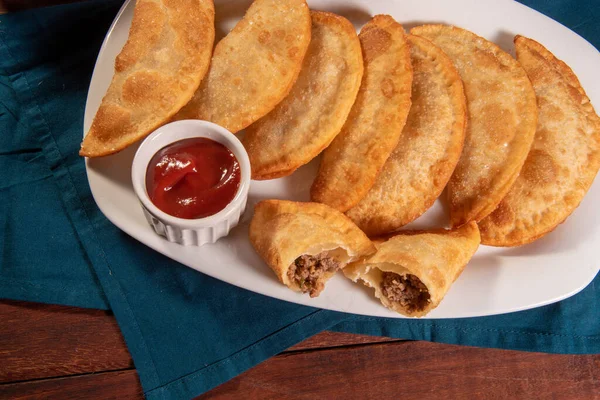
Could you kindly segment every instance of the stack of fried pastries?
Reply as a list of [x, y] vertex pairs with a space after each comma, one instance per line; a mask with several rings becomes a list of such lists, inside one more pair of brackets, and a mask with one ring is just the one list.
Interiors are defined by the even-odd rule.
[[[438, 305], [480, 245], [519, 246], [539, 239], [566, 220], [581, 202], [600, 168], [600, 120], [573, 71], [538, 42], [521, 36], [515, 37], [516, 59], [491, 42], [464, 29], [439, 24], [418, 26], [408, 33], [389, 15], [376, 15], [357, 34], [353, 25], [340, 15], [309, 9], [305, 0], [254, 0], [243, 19], [212, 49], [214, 37], [214, 8], [211, 0], [149, 0], [137, 0], [128, 42], [116, 59], [114, 77], [83, 142], [80, 154], [88, 157], [105, 156], [120, 151], [163, 124], [176, 119], [207, 119], [235, 132], [245, 130], [242, 140], [251, 160], [253, 180], [265, 180], [286, 177], [321, 154], [319, 170], [310, 190], [311, 203], [267, 199], [257, 204], [250, 227], [250, 242], [282, 283], [293, 290], [317, 297], [338, 269], [351, 280], [370, 286], [383, 305], [406, 316], [424, 316]], [[451, 228], [417, 232], [399, 230], [425, 213], [444, 192]]]
[[[590, 187], [600, 166], [600, 121], [572, 70], [536, 41], [518, 36], [515, 40], [517, 60], [492, 43], [464, 29], [441, 25], [426, 25], [413, 28], [408, 36], [390, 16], [376, 16], [360, 32], [364, 69], [361, 86], [345, 124], [325, 150], [311, 191], [312, 203], [290, 203], [303, 208], [293, 222], [280, 229], [273, 228], [287, 215], [279, 201], [268, 201], [268, 207], [281, 209], [265, 217], [266, 203], [258, 204], [250, 229], [251, 242], [282, 282], [293, 290], [317, 296], [336, 270], [342, 270], [345, 277], [370, 287], [384, 306], [405, 316], [422, 317], [437, 307], [476, 251], [480, 243], [497, 246], [514, 246], [528, 243], [547, 234], [572, 213]], [[266, 165], [258, 155], [269, 151], [281, 160], [292, 160], [295, 153], [306, 154], [323, 129], [308, 135], [305, 127], [290, 121], [303, 116], [284, 106], [285, 118], [272, 114], [255, 125], [279, 123], [276, 135], [279, 149], [271, 149], [273, 131], [252, 130], [248, 148], [255, 169], [262, 171]], [[451, 228], [416, 232], [399, 230], [429, 209], [446, 188]], [[354, 243], [365, 251], [354, 250], [354, 260], [347, 251], [353, 248], [349, 235], [342, 246], [340, 237], [326, 232], [338, 223], [348, 227], [348, 218], [371, 239], [376, 249], [368, 251], [363, 239]], [[309, 159], [282, 167], [272, 178], [290, 174]], [[255, 173], [259, 179], [269, 179], [269, 174]], [[311, 67], [306, 63], [302, 74], [308, 75]], [[322, 109], [322, 116], [329, 119], [328, 108]], [[291, 251], [290, 244], [302, 243]], [[285, 245], [279, 235], [285, 231]], [[325, 236], [317, 239], [317, 230]], [[307, 218], [299, 223], [300, 214]]]

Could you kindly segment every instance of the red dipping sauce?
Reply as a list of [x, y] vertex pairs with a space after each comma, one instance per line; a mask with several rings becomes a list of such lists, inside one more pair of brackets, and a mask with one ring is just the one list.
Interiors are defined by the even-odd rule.
[[176, 142], [163, 148], [156, 153], [149, 162], [146, 174], [146, 184], [147, 192], [154, 205], [167, 214], [180, 218], [191, 219], [201, 218], [213, 215], [224, 209], [234, 198], [240, 185], [241, 177], [239, 164], [234, 154], [222, 144], [207, 138], [191, 138]]

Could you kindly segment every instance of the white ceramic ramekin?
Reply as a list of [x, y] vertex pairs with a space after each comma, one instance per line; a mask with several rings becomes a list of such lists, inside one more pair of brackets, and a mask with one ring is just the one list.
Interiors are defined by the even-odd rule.
[[[199, 246], [209, 243], [214, 243], [220, 238], [227, 235], [232, 228], [237, 225], [245, 209], [251, 177], [250, 162], [246, 151], [237, 137], [226, 129], [211, 122], [196, 120], [183, 120], [167, 124], [161, 127], [148, 136], [139, 147], [134, 158], [132, 168], [132, 179], [134, 190], [140, 201], [147, 221], [154, 228], [155, 232], [170, 241], [185, 245]], [[180, 140], [201, 137], [208, 138], [222, 144], [232, 151], [239, 163], [240, 167], [241, 179], [238, 191], [233, 200], [221, 211], [211, 216], [197, 219], [184, 219], [172, 216], [158, 209], [149, 198], [146, 187], [146, 171], [151, 158], [162, 148]]]

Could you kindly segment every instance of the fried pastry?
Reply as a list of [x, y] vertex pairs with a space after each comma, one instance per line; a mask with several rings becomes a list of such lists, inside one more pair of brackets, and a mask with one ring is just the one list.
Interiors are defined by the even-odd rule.
[[229, 34], [219, 42], [215, 48], [209, 72], [192, 99], [175, 117], [175, 119], [201, 119], [216, 123], [235, 133], [245, 128], [268, 113], [288, 94], [299, 74], [311, 38], [311, 24], [310, 13], [305, 0], [255, 0], [246, 13]]
[[464, 140], [466, 121], [466, 106], [462, 81], [452, 62], [442, 50], [426, 39], [412, 35], [408, 35], [413, 70], [412, 103], [408, 118], [398, 145], [386, 162], [374, 185], [360, 202], [346, 213], [364, 232], [371, 236], [378, 235], [394, 231], [417, 218], [432, 206], [443, 190], [452, 174], [461, 154]]
[[322, 150], [328, 146], [341, 129], [348, 115], [357, 95], [363, 73], [363, 63], [360, 44], [353, 25], [346, 18], [327, 12], [311, 11], [312, 23], [311, 43], [305, 57], [301, 72], [289, 95], [271, 112], [246, 129], [246, 133], [243, 142], [248, 152], [252, 167], [252, 178], [260, 180], [277, 178], [288, 175], [317, 156]]
[[88, 157], [104, 156], [118, 152], [142, 138], [166, 122], [190, 100], [208, 70], [215, 36], [214, 19], [214, 6], [212, 0], [137, 0], [128, 39], [115, 61], [115, 72], [110, 85], [101, 103], [90, 128], [81, 145], [80, 155]]
[[364, 74], [359, 92], [348, 118], [341, 131], [324, 152], [319, 171], [311, 189], [311, 197], [313, 201], [327, 204], [343, 213], [357, 204], [367, 193], [374, 183], [385, 162], [397, 145], [410, 108], [412, 73], [409, 48], [403, 28], [392, 17], [385, 15], [378, 15], [365, 25], [359, 34], [364, 60]]
[[451, 222], [454, 227], [470, 221], [479, 221], [492, 212], [506, 194], [516, 179], [528, 154], [535, 133], [537, 114], [535, 94], [526, 73], [517, 61], [494, 44], [464, 29], [441, 25], [426, 25], [411, 29], [411, 33], [427, 38], [437, 45], [452, 59], [462, 78], [467, 102], [468, 121], [463, 152], [453, 175], [448, 184], [448, 191]]
[[325, 205], [316, 203], [303, 203], [280, 200], [265, 200], [256, 205], [249, 232], [250, 241], [258, 253], [275, 273], [280, 281], [293, 290], [308, 293], [314, 298], [323, 290], [325, 282], [332, 277], [338, 269], [342, 269], [350, 262], [375, 251], [375, 247], [363, 232], [341, 213]]
[[517, 58], [529, 76], [535, 90], [539, 107], [539, 117], [536, 135], [530, 152], [523, 168], [513, 187], [492, 214], [480, 222], [483, 243], [495, 246], [517, 246], [532, 242], [550, 232], [576, 209], [592, 184], [600, 166], [600, 120], [573, 71], [536, 41], [518, 35], [515, 39]]
[[343, 270], [345, 276], [356, 282], [360, 281], [375, 290], [375, 295], [384, 306], [405, 316], [422, 317], [438, 306], [452, 284], [456, 280], [476, 251], [480, 243], [480, 235], [476, 222], [471, 222], [453, 230], [445, 230], [413, 232], [401, 232], [385, 241], [376, 241], [377, 252], [368, 258], [352, 263]]

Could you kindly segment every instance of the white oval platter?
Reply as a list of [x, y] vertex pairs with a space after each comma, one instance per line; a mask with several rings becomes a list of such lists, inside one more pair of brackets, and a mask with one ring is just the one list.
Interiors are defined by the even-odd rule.
[[[243, 222], [230, 235], [214, 244], [196, 248], [171, 243], [156, 235], [145, 219], [131, 184], [131, 162], [136, 149], [135, 145], [118, 154], [100, 159], [86, 160], [88, 179], [96, 203], [108, 219], [125, 232], [151, 248], [183, 264], [218, 279], [249, 290], [283, 300], [320, 308], [365, 315], [402, 318], [397, 314], [383, 308], [367, 289], [352, 283], [339, 272], [327, 285], [323, 293], [314, 299], [292, 292], [277, 281], [274, 275], [253, 250], [248, 239], [248, 225], [254, 205], [261, 199], [276, 198], [307, 201], [309, 188], [316, 173], [318, 159], [286, 178], [252, 183]], [[482, 246], [451, 289], [440, 306], [429, 314], [427, 318], [446, 318], [484, 316], [529, 309], [559, 301], [575, 294], [589, 284], [598, 272], [600, 264], [600, 214], [596, 206], [600, 201], [600, 180], [597, 180], [577, 211], [552, 233], [531, 245], [510, 249], [502, 249]], [[570, 30], [542, 14], [511, 0], [308, 0], [310, 8], [334, 12], [349, 18], [358, 29], [375, 14], [390, 14], [407, 29], [420, 24], [436, 22], [461, 26], [495, 42], [513, 55], [513, 36], [520, 34], [537, 40], [573, 68], [596, 108], [600, 108], [600, 54], [592, 45]], [[96, 63], [85, 108], [84, 135], [88, 128], [113, 75], [114, 59], [126, 41], [134, 7], [134, 1], [127, 1], [109, 29]], [[249, 0], [216, 0], [217, 39], [223, 37], [243, 15], [249, 4]], [[429, 211], [408, 227], [446, 226], [444, 207], [439, 201]]]

